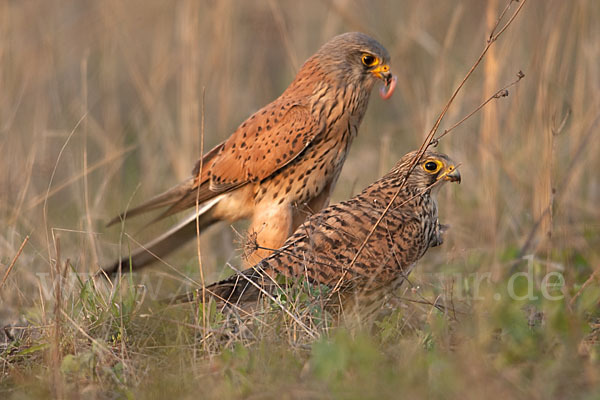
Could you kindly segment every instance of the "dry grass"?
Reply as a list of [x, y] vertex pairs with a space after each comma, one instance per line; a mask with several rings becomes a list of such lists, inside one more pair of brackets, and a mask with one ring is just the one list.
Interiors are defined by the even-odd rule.
[[[153, 301], [200, 280], [196, 250], [191, 245], [168, 260], [170, 264], [123, 281], [119, 287], [95, 287], [75, 279], [72, 270], [85, 274], [157, 233], [173, 220], [138, 232], [146, 221], [131, 221], [125, 231], [104, 228], [104, 223], [128, 205], [166, 189], [187, 176], [199, 154], [227, 137], [248, 115], [277, 96], [287, 86], [301, 62], [334, 34], [357, 29], [377, 37], [392, 54], [392, 69], [400, 77], [395, 97], [385, 103], [374, 95], [335, 192], [335, 201], [347, 198], [388, 170], [402, 155], [420, 145], [451, 94], [480, 53], [505, 1], [302, 1], [88, 1], [0, 2], [0, 227], [0, 324], [18, 326], [6, 331], [6, 346], [0, 347], [1, 397], [139, 397], [272, 398], [388, 397], [535, 398], [591, 398], [600, 395], [598, 365], [600, 233], [600, 158], [600, 4], [595, 1], [531, 1], [491, 50], [457, 98], [440, 128], [444, 131], [522, 71], [527, 75], [505, 98], [495, 100], [440, 141], [439, 149], [462, 163], [463, 185], [445, 188], [438, 197], [442, 222], [451, 226], [444, 245], [429, 252], [412, 275], [413, 286], [369, 330], [352, 327], [334, 329], [310, 294], [281, 298], [306, 324], [309, 334], [286, 313], [277, 312], [234, 320], [213, 309], [207, 314], [194, 305], [177, 308], [163, 306]], [[200, 250], [205, 279], [210, 282], [228, 273], [225, 263], [239, 264], [241, 225], [216, 227], [202, 237]], [[537, 300], [516, 300], [506, 291], [513, 272], [531, 271]], [[560, 272], [564, 278], [563, 300], [544, 300], [541, 281], [548, 272]], [[528, 290], [519, 279], [517, 293]]]

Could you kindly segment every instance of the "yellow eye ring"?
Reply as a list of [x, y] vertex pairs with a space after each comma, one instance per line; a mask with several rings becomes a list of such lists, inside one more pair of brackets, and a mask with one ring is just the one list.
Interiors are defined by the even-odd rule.
[[438, 160], [433, 160], [429, 159], [431, 160], [426, 160], [422, 165], [424, 170], [429, 173], [433, 174], [439, 172], [443, 166], [442, 162]]
[[361, 57], [362, 62], [365, 66], [372, 67], [379, 64], [379, 60], [377, 57], [373, 55], [368, 53], [364, 53]]

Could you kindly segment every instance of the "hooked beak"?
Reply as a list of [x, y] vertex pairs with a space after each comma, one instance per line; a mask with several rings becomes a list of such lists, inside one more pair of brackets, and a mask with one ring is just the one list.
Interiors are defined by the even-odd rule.
[[388, 64], [380, 64], [370, 71], [373, 75], [380, 79], [384, 81], [385, 85], [387, 86], [391, 83], [392, 77], [392, 75], [390, 71], [390, 68]]
[[461, 180], [461, 176], [459, 171], [458, 170], [454, 165], [449, 165], [446, 169], [438, 178], [439, 181], [441, 179], [452, 182], [456, 182], [460, 184]]

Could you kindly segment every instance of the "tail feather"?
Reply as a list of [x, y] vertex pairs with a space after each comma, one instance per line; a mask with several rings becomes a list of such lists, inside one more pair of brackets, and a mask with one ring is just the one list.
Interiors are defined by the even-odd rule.
[[157, 260], [161, 259], [183, 245], [192, 238], [196, 237], [198, 219], [200, 232], [219, 220], [213, 216], [213, 207], [221, 200], [222, 196], [217, 196], [209, 201], [200, 205], [200, 209], [189, 216], [165, 233], [135, 251], [130, 255], [124, 257], [118, 261], [101, 269], [106, 275], [114, 275], [120, 270], [124, 272], [140, 269]]
[[[245, 308], [246, 305], [256, 303], [265, 294], [270, 295], [278, 285], [272, 275], [274, 271], [261, 269], [268, 264], [259, 264], [253, 267], [239, 272], [225, 279], [206, 286], [206, 292], [207, 296], [214, 298], [217, 302], [236, 307]], [[168, 303], [175, 304], [180, 303], [193, 302], [201, 293], [201, 289], [196, 289], [195, 291], [189, 292], [167, 299]]]
[[200, 166], [209, 166], [214, 159], [223, 147], [225, 143], [221, 143], [205, 154], [196, 164], [191, 175], [188, 179], [163, 193], [156, 196], [144, 203], [132, 209], [126, 211], [120, 214], [108, 222], [107, 227], [131, 217], [156, 209], [169, 206], [168, 209], [158, 216], [153, 222], [191, 207], [197, 203], [202, 203], [216, 197], [221, 193], [210, 189], [209, 182], [209, 178], [210, 174], [207, 167], [200, 172]]
[[[214, 204], [210, 201], [221, 194], [210, 190], [208, 181], [199, 187], [192, 190], [182, 190], [182, 195], [175, 201], [168, 202], [169, 207], [156, 217], [148, 224], [151, 224], [169, 216], [173, 215], [187, 209], [194, 207], [197, 202], [201, 208], [206, 204]], [[144, 210], [143, 212], [148, 210]], [[129, 217], [128, 213], [127, 217]]]

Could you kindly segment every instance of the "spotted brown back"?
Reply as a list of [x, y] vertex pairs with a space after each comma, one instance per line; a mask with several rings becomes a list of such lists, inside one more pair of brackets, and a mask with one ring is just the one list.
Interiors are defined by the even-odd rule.
[[[277, 275], [298, 279], [304, 278], [313, 283], [325, 285], [345, 293], [360, 291], [367, 293], [375, 293], [380, 289], [391, 289], [400, 284], [405, 276], [430, 247], [439, 245], [442, 241], [436, 203], [431, 193], [446, 181], [459, 181], [460, 176], [453, 162], [443, 154], [427, 152], [407, 177], [408, 172], [416, 153], [412, 152], [403, 157], [393, 170], [350, 200], [333, 205], [307, 219], [278, 251], [254, 266], [226, 280], [209, 286], [208, 290], [217, 296], [234, 303], [254, 302], [263, 290], [269, 292], [276, 286], [273, 279]], [[429, 167], [438, 169], [429, 171]]]

